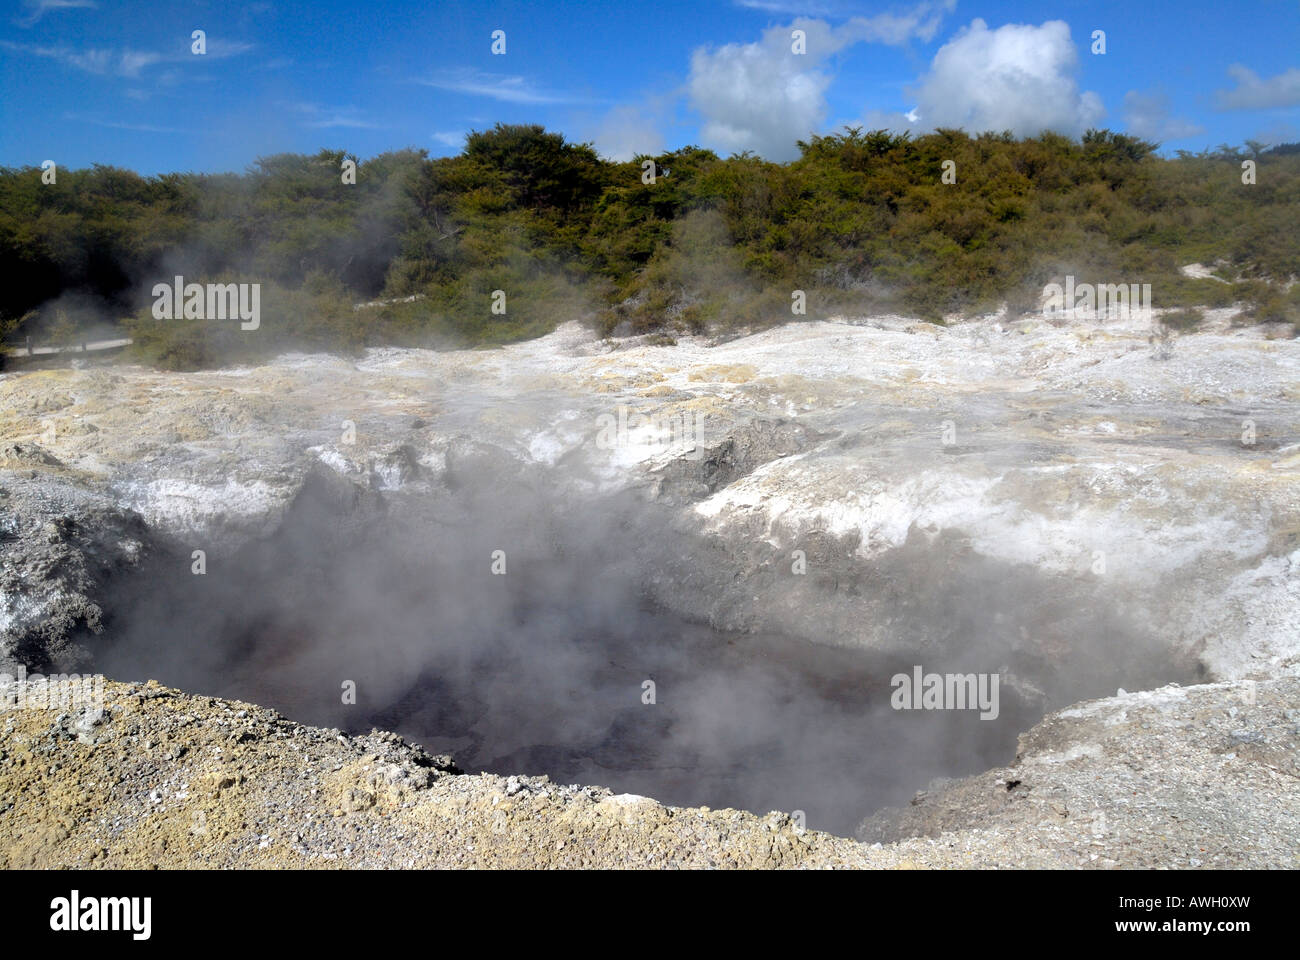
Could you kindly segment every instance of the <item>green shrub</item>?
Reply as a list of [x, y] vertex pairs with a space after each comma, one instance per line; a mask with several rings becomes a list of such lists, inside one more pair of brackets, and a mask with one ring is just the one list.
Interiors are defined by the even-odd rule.
[[[261, 158], [242, 175], [171, 174], [148, 178], [110, 167], [61, 171], [57, 185], [42, 185], [37, 167], [0, 170], [0, 263], [10, 281], [0, 290], [0, 316], [13, 317], [78, 290], [100, 299], [105, 313], [130, 314], [138, 358], [186, 367], [251, 360], [289, 349], [350, 351], [384, 343], [473, 346], [539, 336], [569, 318], [587, 318], [602, 330], [724, 332], [789, 321], [792, 291], [807, 293], [809, 318], [890, 309], [938, 322], [951, 312], [1033, 311], [1045, 282], [1068, 272], [1087, 283], [1150, 283], [1158, 307], [1220, 307], [1244, 301], [1252, 318], [1296, 322], [1295, 299], [1284, 283], [1300, 271], [1300, 149], [1257, 151], [1269, 174], [1253, 189], [1239, 186], [1240, 151], [1223, 149], [1162, 159], [1149, 143], [1108, 131], [1090, 131], [1078, 141], [1052, 133], [1025, 139], [944, 129], [917, 138], [855, 128], [802, 142], [798, 159], [778, 165], [745, 153], [724, 159], [695, 146], [623, 163], [605, 162], [590, 148], [534, 125], [500, 125], [468, 135], [463, 153], [438, 159], [416, 150], [393, 151], [358, 164], [356, 185], [340, 184], [341, 149]], [[175, 276], [243, 279], [263, 283], [263, 329], [239, 332], [237, 322], [154, 321], [137, 296], [153, 282]], [[1221, 262], [1232, 283], [1183, 277], [1180, 264]], [[423, 299], [354, 311], [352, 303], [417, 295]], [[945, 160], [957, 162], [957, 183], [940, 181]], [[494, 290], [506, 292], [506, 313], [490, 311]], [[641, 179], [645, 159], [655, 163], [655, 183]]]
[[259, 323], [257, 329], [243, 330], [240, 318], [214, 319], [156, 319], [151, 307], [142, 310], [129, 320], [126, 327], [133, 341], [131, 352], [134, 358], [167, 369], [184, 370], [251, 362], [289, 351], [327, 351], [354, 352], [365, 343], [366, 313], [354, 310], [351, 297], [336, 276], [313, 271], [297, 290], [236, 275], [193, 282], [206, 283], [256, 283], [260, 285]]
[[1185, 309], [1167, 312], [1161, 315], [1160, 322], [1165, 326], [1182, 333], [1195, 331], [1204, 320], [1204, 314], [1198, 309]]

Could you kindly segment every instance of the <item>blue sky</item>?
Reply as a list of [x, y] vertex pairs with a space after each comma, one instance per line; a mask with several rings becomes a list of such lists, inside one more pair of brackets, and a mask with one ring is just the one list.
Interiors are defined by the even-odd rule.
[[[145, 172], [242, 170], [259, 155], [332, 147], [365, 156], [412, 145], [437, 155], [457, 152], [465, 132], [502, 122], [539, 122], [619, 158], [698, 142], [725, 155], [745, 148], [780, 161], [795, 154], [794, 140], [850, 123], [922, 131], [935, 125], [1032, 133], [1046, 127], [1074, 134], [1089, 126], [1110, 126], [1187, 150], [1253, 139], [1275, 142], [1300, 140], [1300, 0], [1023, 3], [1012, 0], [921, 0], [897, 3], [764, 0], [684, 0], [569, 2], [171, 2], [151, 4], [108, 0], [19, 0], [0, 7], [0, 164], [13, 167], [53, 159], [66, 168], [105, 162]], [[195, 28], [206, 32], [206, 54], [190, 52]], [[505, 55], [492, 54], [492, 31], [505, 30]], [[1091, 52], [1093, 30], [1105, 30], [1105, 54]], [[794, 53], [794, 30], [802, 30], [804, 53]]]

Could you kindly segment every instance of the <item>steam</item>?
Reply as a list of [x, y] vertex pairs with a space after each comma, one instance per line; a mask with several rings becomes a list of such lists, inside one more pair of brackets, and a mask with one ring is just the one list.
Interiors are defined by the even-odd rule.
[[[858, 570], [861, 585], [897, 578], [906, 595], [896, 603], [903, 654], [889, 656], [819, 645], [785, 631], [722, 632], [657, 604], [650, 583], [722, 582], [733, 576], [710, 547], [635, 490], [602, 495], [580, 464], [524, 468], [501, 449], [461, 440], [448, 450], [446, 470], [427, 492], [364, 493], [325, 470], [311, 476], [276, 532], [227, 556], [209, 556], [206, 576], [191, 575], [184, 545], [158, 556], [131, 596], [117, 597], [110, 632], [116, 639], [96, 666], [113, 677], [157, 680], [183, 689], [268, 704], [301, 721], [362, 733], [374, 726], [396, 730], [434, 751], [451, 753], [466, 771], [548, 775], [564, 783], [596, 783], [682, 805], [804, 811], [809, 826], [847, 834], [872, 809], [903, 802], [935, 777], [971, 774], [1011, 759], [1017, 737], [1046, 706], [1023, 686], [1004, 686], [997, 720], [962, 711], [902, 712], [890, 708], [891, 676], [920, 662], [928, 670], [987, 670], [1018, 656], [984, 600], [1029, 619], [1036, 603], [1016, 612], [1015, 595], [1041, 596], [1042, 583], [1009, 582], [970, 559], [955, 563], [913, 544], [876, 570]], [[804, 628], [818, 630], [818, 596], [804, 598]], [[1070, 632], [1096, 630], [1102, 621], [1075, 613]], [[1023, 651], [1018, 655], [1027, 675], [1044, 667]], [[492, 573], [495, 551], [504, 552], [505, 575]], [[356, 704], [344, 703], [345, 684], [355, 683]], [[654, 703], [644, 702], [647, 681], [653, 682]], [[932, 580], [944, 568], [956, 581]]]

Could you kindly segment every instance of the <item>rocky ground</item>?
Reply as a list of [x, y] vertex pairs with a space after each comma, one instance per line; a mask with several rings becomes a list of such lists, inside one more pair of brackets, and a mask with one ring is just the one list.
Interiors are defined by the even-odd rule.
[[112, 868], [169, 867], [699, 867], [862, 866], [869, 862], [862, 847], [852, 841], [801, 830], [785, 815], [667, 808], [652, 800], [593, 787], [555, 785], [544, 778], [457, 775], [448, 757], [433, 757], [388, 733], [355, 738], [292, 723], [272, 712], [249, 704], [192, 697], [165, 688], [112, 683], [107, 687], [107, 710], [97, 723], [28, 709], [6, 718], [0, 764], [5, 810], [0, 815], [0, 863], [7, 867], [86, 866]]
[[[1300, 764], [1300, 681], [1172, 687], [1088, 703], [1052, 716], [1025, 735], [1015, 765], [920, 793], [907, 810], [881, 812], [862, 825], [862, 843], [804, 829], [789, 814], [672, 808], [651, 799], [539, 778], [460, 774], [448, 757], [434, 757], [386, 732], [358, 738], [300, 725], [256, 705], [188, 695], [155, 685], [108, 683], [103, 715], [28, 709], [4, 716], [0, 751], [0, 864], [6, 867], [447, 867], [1026, 868], [1300, 867]], [[912, 839], [872, 843], [873, 836], [897, 836], [900, 829]]]
[[1087, 702], [1051, 715], [1021, 737], [1015, 764], [963, 780], [938, 783], [915, 796], [908, 808], [883, 810], [864, 821], [857, 834], [865, 843], [902, 836], [931, 837], [943, 856], [916, 855], [919, 862], [979, 866], [1044, 866], [1118, 868], [1296, 868], [1300, 855], [1300, 680], [1283, 680], [1166, 687]]
[[[1140, 322], [1056, 323], [993, 317], [942, 327], [896, 318], [796, 324], [726, 341], [598, 340], [576, 325], [507, 349], [448, 352], [373, 350], [359, 360], [291, 355], [260, 367], [176, 375], [118, 364], [0, 374], [0, 668], [69, 669], [94, 665], [113, 642], [118, 607], [151, 563], [228, 556], [280, 526], [311, 486], [325, 483], [358, 514], [409, 499], [436, 502], [483, 468], [537, 478], [560, 498], [593, 499], [632, 491], [653, 507], [657, 525], [691, 548], [690, 563], [646, 562], [644, 588], [681, 617], [726, 631], [770, 631], [797, 643], [906, 655], [974, 651], [1051, 716], [1023, 738], [1018, 766], [928, 790], [917, 804], [867, 819], [860, 834], [882, 849], [813, 834], [782, 846], [792, 827], [744, 814], [688, 811], [550, 786], [508, 800], [537, 812], [535, 839], [499, 822], [505, 780], [431, 773], [398, 800], [334, 774], [367, 766], [368, 741], [323, 736], [248, 708], [249, 739], [230, 743], [226, 705], [172, 694], [145, 699], [116, 685], [108, 721], [87, 740], [47, 735], [52, 719], [32, 710], [4, 717], [5, 798], [49, 778], [58, 801], [15, 803], [0, 819], [9, 863], [114, 863], [296, 863], [336, 855], [342, 863], [424, 863], [658, 863], [1179, 866], [1296, 863], [1295, 712], [1300, 653], [1300, 343], [1234, 323], [1231, 310], [1209, 312], [1207, 328], [1162, 347]], [[203, 794], [213, 746], [248, 757], [244, 780], [211, 793], [223, 840], [195, 833], [177, 793]], [[330, 791], [340, 782], [372, 796], [374, 806], [346, 811]], [[1125, 684], [1158, 690], [1060, 709]], [[140, 753], [132, 736], [161, 745]]]

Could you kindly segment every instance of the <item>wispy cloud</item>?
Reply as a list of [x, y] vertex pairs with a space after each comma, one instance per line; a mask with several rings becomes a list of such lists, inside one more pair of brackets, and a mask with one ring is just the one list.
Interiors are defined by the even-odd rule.
[[[95, 48], [77, 49], [65, 46], [48, 46], [0, 40], [0, 48], [40, 58], [53, 60], [65, 66], [96, 75], [138, 78], [145, 69], [161, 63], [185, 61], [196, 56], [188, 53], [165, 54], [154, 51], [145, 51], [129, 49]], [[238, 55], [253, 49], [253, 44], [209, 41], [206, 57], [220, 59]]]
[[450, 147], [458, 148], [464, 144], [466, 135], [465, 131], [437, 131], [431, 134], [431, 139]]
[[816, 3], [800, 3], [789, 0], [735, 0], [735, 5], [742, 8], [756, 10], [769, 13], [775, 13], [799, 16], [829, 16], [833, 11], [824, 4]]
[[166, 59], [160, 54], [144, 51], [128, 51], [123, 51], [118, 62], [118, 69], [121, 75], [131, 77], [138, 76], [142, 70]]
[[1216, 91], [1217, 107], [1222, 110], [1254, 110], [1290, 107], [1300, 105], [1300, 68], [1292, 68], [1271, 78], [1261, 78], [1258, 73], [1240, 64], [1233, 64], [1226, 72], [1238, 83], [1234, 89]]
[[380, 129], [381, 125], [357, 117], [337, 114], [306, 123], [307, 128], [343, 128], [366, 129]]
[[110, 120], [88, 115], [67, 112], [63, 114], [63, 119], [74, 122], [86, 123], [107, 128], [139, 132], [156, 133], [189, 133], [185, 129], [127, 122]]
[[[209, 37], [206, 42], [206, 52], [203, 56], [212, 59], [222, 59], [240, 55], [255, 49], [256, 45], [252, 43], [229, 41], [221, 37]], [[198, 56], [193, 54], [181, 54], [167, 59], [184, 60]]]
[[48, 12], [60, 10], [94, 8], [98, 6], [93, 0], [24, 0], [24, 6], [27, 10], [27, 15], [14, 21], [18, 25], [26, 27], [34, 25]]
[[472, 96], [482, 96], [505, 102], [524, 104], [556, 104], [590, 102], [582, 98], [564, 93], [544, 90], [537, 87], [529, 80], [521, 76], [497, 74], [468, 69], [456, 71], [446, 71], [432, 78], [417, 80], [422, 84], [440, 89]]
[[1125, 123], [1127, 131], [1141, 138], [1162, 142], [1183, 139], [1205, 133], [1205, 127], [1187, 120], [1171, 116], [1169, 98], [1161, 92], [1151, 93], [1129, 90], [1124, 99]]
[[142, 69], [163, 59], [162, 55], [142, 51], [102, 49], [93, 48], [79, 50], [61, 46], [48, 46], [0, 41], [0, 46], [5, 49], [35, 57], [54, 60], [66, 66], [96, 75], [113, 75], [127, 77], [138, 77]]
[[342, 128], [363, 129], [381, 129], [382, 125], [374, 122], [354, 107], [329, 107], [307, 102], [296, 102], [283, 104], [287, 108], [303, 115], [303, 126], [316, 129]]

